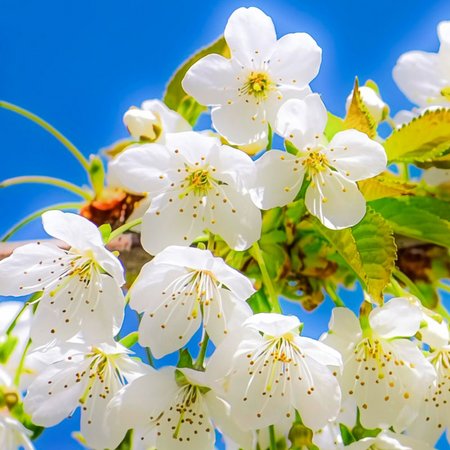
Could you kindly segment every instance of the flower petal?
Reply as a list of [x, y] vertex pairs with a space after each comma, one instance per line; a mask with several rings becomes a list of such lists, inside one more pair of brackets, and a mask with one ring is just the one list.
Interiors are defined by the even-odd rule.
[[272, 313], [260, 313], [254, 315], [245, 321], [244, 326], [252, 328], [262, 332], [263, 333], [268, 336], [276, 337], [280, 337], [288, 333], [293, 333], [298, 334], [298, 330], [301, 324], [299, 320], [296, 316], [290, 315], [290, 316]]
[[165, 146], [158, 144], [146, 144], [130, 148], [123, 152], [112, 161], [109, 165], [109, 169], [114, 177], [125, 187], [136, 193], [149, 193], [154, 194], [159, 192], [170, 185], [170, 181], [166, 175], [167, 169], [174, 165], [170, 162], [172, 157], [168, 150]]
[[222, 105], [235, 100], [238, 94], [238, 88], [242, 85], [242, 81], [238, 80], [241, 69], [236, 62], [217, 54], [209, 54], [198, 61], [190, 67], [182, 82], [183, 89], [190, 95], [203, 105]]
[[147, 100], [142, 103], [141, 108], [146, 111], [150, 111], [154, 113], [158, 116], [161, 121], [163, 129], [163, 134], [170, 133], [176, 133], [185, 131], [189, 131], [193, 128], [189, 124], [181, 115], [167, 107], [163, 102], [157, 99], [152, 100]]
[[93, 223], [77, 214], [67, 213], [55, 210], [43, 213], [42, 218], [43, 226], [46, 232], [50, 235], [67, 243], [71, 246], [79, 250], [89, 250], [92, 245], [103, 246], [101, 235], [97, 228]]
[[438, 75], [438, 54], [430, 53], [419, 51], [412, 51], [403, 54], [398, 60], [396, 65], [393, 70], [393, 78], [400, 89], [411, 102], [421, 106], [429, 106], [431, 100], [440, 97], [440, 92], [443, 86]]
[[336, 134], [325, 151], [330, 164], [344, 175], [351, 181], [358, 181], [375, 176], [386, 170], [387, 159], [385, 151], [382, 145], [375, 141], [369, 138], [366, 134], [356, 130], [346, 130]]
[[224, 32], [225, 39], [230, 49], [233, 58], [236, 58], [242, 65], [258, 67], [263, 61], [269, 57], [273, 50], [276, 40], [276, 34], [272, 19], [257, 8], [252, 7], [250, 8], [240, 8], [234, 11], [229, 19]]
[[270, 58], [270, 72], [274, 74], [277, 83], [284, 84], [291, 84], [301, 87], [308, 85], [318, 74], [322, 57], [322, 51], [313, 38], [308, 33], [292, 33], [284, 36], [279, 39], [275, 45], [275, 48]]
[[292, 142], [299, 150], [303, 150], [317, 142], [317, 137], [322, 135], [328, 119], [326, 108], [318, 94], [311, 94], [302, 99], [293, 99], [287, 100], [280, 109], [278, 113], [276, 125], [276, 131], [287, 140]]
[[253, 199], [256, 205], [262, 209], [270, 209], [279, 206], [283, 206], [293, 201], [298, 193], [301, 187], [304, 175], [304, 169], [301, 163], [301, 158], [297, 158], [289, 153], [277, 150], [270, 150], [256, 161], [257, 177], [254, 188], [251, 193]]
[[345, 178], [338, 172], [334, 172], [327, 170], [314, 176], [306, 192], [305, 199], [306, 206], [310, 213], [317, 217], [327, 228], [337, 230], [350, 227], [355, 225], [364, 217], [366, 210], [366, 202], [355, 183]]
[[[419, 330], [422, 319], [422, 313], [418, 306], [417, 306], [406, 298], [393, 298], [381, 307], [376, 308], [372, 310], [369, 316], [369, 321], [372, 329], [380, 336], [386, 339], [397, 337], [409, 337], [414, 335]], [[395, 316], [395, 320], [391, 319]]]
[[314, 339], [306, 337], [300, 336], [295, 337], [295, 342], [301, 350], [303, 352], [310, 358], [323, 365], [329, 366], [342, 367], [342, 358], [340, 353], [328, 345]]

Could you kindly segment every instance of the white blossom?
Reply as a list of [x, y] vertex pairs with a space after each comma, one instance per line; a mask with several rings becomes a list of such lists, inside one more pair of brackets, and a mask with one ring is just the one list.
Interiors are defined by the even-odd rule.
[[248, 193], [248, 189], [254, 181], [255, 173], [254, 161], [243, 152], [221, 144], [218, 139], [191, 132], [167, 134], [165, 147], [159, 144], [145, 144], [139, 147], [126, 150], [112, 162], [111, 168], [124, 185], [135, 192], [147, 192], [151, 197], [151, 204], [143, 219], [141, 240], [144, 248], [153, 255], [170, 245], [188, 245], [207, 230], [222, 237], [232, 249], [245, 250], [259, 239], [261, 226], [261, 213], [252, 201]]
[[352, 397], [360, 410], [361, 424], [367, 429], [393, 427], [397, 431], [403, 431], [414, 419], [415, 415], [426, 394], [428, 387], [436, 377], [435, 371], [415, 343], [408, 339], [419, 330], [422, 318], [422, 312], [406, 298], [394, 298], [381, 307], [373, 309], [368, 317], [368, 323], [363, 330], [354, 313], [346, 308], [335, 308], [329, 325], [330, 330], [323, 341], [341, 352], [344, 362], [344, 369], [341, 382], [342, 391], [345, 398]]
[[433, 450], [433, 447], [422, 441], [417, 440], [408, 436], [387, 431], [383, 431], [375, 437], [368, 437], [355, 442], [343, 448], [350, 450]]
[[222, 388], [226, 399], [230, 403], [232, 415], [243, 429], [254, 430], [295, 420], [295, 409], [299, 412], [305, 425], [313, 429], [318, 429], [337, 416], [340, 407], [341, 393], [336, 376], [340, 370], [342, 362], [339, 353], [330, 347], [312, 339], [298, 335], [300, 323], [296, 317], [277, 314], [259, 313], [247, 319], [241, 327], [234, 330], [219, 346], [211, 358], [208, 366], [211, 379]]
[[190, 131], [191, 127], [182, 116], [167, 107], [162, 101], [156, 100], [147, 100], [142, 103], [141, 108], [131, 107], [124, 115], [123, 120], [129, 132], [135, 139], [142, 140], [146, 140], [154, 142], [164, 142], [166, 134], [186, 131]]
[[134, 450], [145, 450], [152, 448], [178, 450], [205, 450], [214, 449], [216, 427], [237, 441], [242, 448], [253, 448], [253, 434], [242, 431], [232, 419], [227, 403], [216, 394], [209, 384], [204, 373], [185, 368], [166, 367], [156, 372], [153, 372], [136, 380], [121, 390], [108, 406], [108, 421], [121, 431], [122, 437], [129, 428], [134, 428]]
[[411, 51], [406, 53], [401, 56], [393, 70], [393, 76], [395, 81], [400, 89], [411, 102], [421, 107], [426, 107], [433, 105], [448, 107], [450, 106], [450, 21], [443, 21], [437, 26], [437, 31], [440, 42], [440, 47], [438, 53], [431, 53], [420, 51]]
[[190, 68], [182, 82], [183, 88], [201, 104], [213, 106], [211, 114], [213, 124], [217, 131], [230, 142], [236, 144], [248, 144], [267, 139], [269, 125], [274, 125], [278, 109], [288, 98], [301, 98], [310, 91], [308, 85], [317, 75], [321, 61], [321, 50], [313, 39], [307, 33], [294, 33], [286, 35], [277, 40], [273, 21], [258, 8], [238, 8], [229, 18], [224, 35], [231, 52], [231, 59], [215, 54], [210, 54], [201, 59]]
[[117, 343], [104, 343], [94, 346], [90, 346], [78, 340], [62, 344], [54, 347], [37, 349], [34, 353], [34, 357], [46, 364], [46, 368], [42, 371], [29, 387], [24, 402], [25, 411], [30, 414], [34, 423], [46, 427], [54, 426], [70, 415], [77, 407], [81, 407], [81, 433], [86, 441], [88, 446], [96, 449], [115, 448], [109, 443], [116, 440], [118, 431], [105, 420], [106, 408], [109, 401], [125, 385], [125, 380], [129, 382], [146, 373], [150, 369], [129, 356], [129, 350]]
[[184, 346], [191, 338], [203, 321], [203, 326], [215, 345], [219, 344], [228, 332], [251, 315], [251, 309], [245, 302], [255, 291], [250, 281], [236, 270], [226, 265], [223, 259], [214, 257], [210, 251], [184, 247], [170, 246], [157, 255], [152, 261], [144, 265], [138, 278], [130, 291], [130, 304], [133, 309], [143, 313], [139, 329], [139, 339], [141, 344], [150, 347], [154, 355], [159, 358]]
[[81, 331], [86, 339], [91, 341], [107, 339], [118, 332], [123, 320], [124, 298], [120, 286], [124, 284], [123, 269], [118, 259], [104, 247], [100, 233], [95, 225], [78, 215], [56, 211], [50, 211], [43, 214], [42, 219], [45, 231], [50, 235], [67, 243], [70, 248], [66, 250], [49, 243], [39, 242], [25, 245], [16, 249], [11, 256], [0, 262], [0, 295], [20, 296], [43, 291], [33, 321], [31, 334], [34, 344], [42, 344], [57, 339], [69, 339]]
[[278, 112], [277, 131], [297, 147], [297, 154], [276, 150], [267, 151], [257, 162], [257, 181], [252, 193], [256, 204], [264, 209], [286, 205], [294, 200], [301, 188], [305, 175], [310, 182], [305, 195], [306, 208], [327, 227], [333, 229], [340, 229], [356, 225], [363, 217], [366, 210], [366, 202], [355, 182], [377, 175], [386, 169], [387, 158], [383, 147], [363, 133], [356, 130], [339, 131], [328, 144], [323, 135], [327, 120], [327, 112], [318, 94], [311, 94], [303, 100], [293, 99], [286, 102]]

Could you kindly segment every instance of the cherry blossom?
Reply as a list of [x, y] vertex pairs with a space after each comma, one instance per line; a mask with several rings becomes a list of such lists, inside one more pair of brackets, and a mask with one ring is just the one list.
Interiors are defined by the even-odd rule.
[[253, 434], [242, 431], [229, 415], [229, 407], [225, 401], [216, 395], [215, 391], [210, 386], [205, 373], [186, 368], [166, 367], [137, 379], [121, 390], [108, 406], [108, 422], [113, 423], [123, 436], [128, 429], [134, 428], [134, 450], [145, 450], [152, 447], [164, 449], [183, 450], [214, 449], [215, 437], [215, 426], [237, 441], [242, 448], [253, 448]]
[[22, 424], [8, 413], [0, 408], [0, 448], [3, 450], [15, 450], [19, 449], [30, 450], [35, 450], [30, 438], [31, 432], [25, 428]]
[[95, 225], [78, 215], [56, 211], [50, 211], [43, 214], [42, 219], [45, 231], [50, 235], [67, 243], [70, 248], [66, 250], [50, 243], [40, 242], [25, 245], [16, 249], [11, 256], [0, 262], [0, 294], [5, 295], [20, 296], [43, 291], [32, 325], [31, 336], [35, 344], [46, 343], [56, 338], [64, 340], [72, 337], [81, 331], [86, 339], [93, 341], [107, 339], [119, 331], [123, 318], [124, 298], [120, 286], [124, 285], [123, 268], [118, 259], [104, 247], [100, 233]]
[[143, 218], [141, 242], [144, 248], [153, 255], [170, 245], [189, 245], [207, 230], [222, 237], [231, 248], [238, 250], [248, 249], [260, 236], [261, 224], [261, 213], [251, 200], [248, 190], [254, 181], [255, 173], [254, 161], [243, 152], [221, 144], [218, 139], [193, 132], [167, 134], [165, 147], [159, 144], [145, 144], [139, 147], [126, 150], [112, 162], [111, 167], [123, 185], [135, 192], [146, 192], [152, 197], [150, 207]]
[[[327, 120], [327, 112], [318, 94], [311, 94], [303, 100], [293, 99], [286, 102], [278, 112], [277, 131], [299, 149], [296, 154], [275, 150], [267, 151], [257, 162], [257, 181], [252, 192], [255, 203], [263, 209], [268, 209], [278, 206], [282, 206], [294, 201], [302, 186], [305, 176], [310, 183], [306, 190], [305, 201], [307, 209], [327, 227], [333, 229], [340, 229], [353, 226], [363, 218], [366, 210], [366, 203], [355, 182], [372, 177], [386, 169], [387, 158], [383, 147], [363, 133], [356, 130], [349, 130], [338, 132], [327, 145], [323, 133]], [[277, 172], [277, 177], [272, 176]]]
[[250, 430], [260, 429], [270, 425], [276, 425], [295, 420], [295, 409], [299, 412], [305, 425], [313, 429], [319, 429], [337, 416], [340, 409], [341, 393], [336, 376], [340, 370], [342, 362], [339, 353], [330, 347], [312, 339], [298, 335], [301, 322], [294, 316], [285, 316], [278, 314], [260, 313], [251, 317], [244, 322], [241, 328], [236, 328], [221, 344], [211, 358], [208, 366], [210, 376], [223, 390], [226, 400], [230, 402], [232, 415], [242, 428]]
[[217, 131], [233, 144], [247, 144], [267, 139], [269, 125], [274, 125], [277, 113], [281, 105], [289, 98], [301, 98], [310, 92], [308, 85], [318, 73], [321, 61], [321, 50], [311, 36], [305, 33], [294, 33], [286, 35], [277, 40], [273, 21], [258, 8], [238, 8], [229, 18], [224, 35], [231, 52], [231, 60], [216, 54], [208, 55], [196, 62], [188, 71], [183, 81], [183, 88], [201, 104], [213, 106], [211, 113], [213, 124]]
[[164, 103], [156, 99], [142, 102], [141, 108], [131, 107], [124, 115], [123, 120], [130, 134], [136, 139], [144, 141], [159, 142], [164, 142], [166, 134], [186, 131], [190, 131], [191, 127], [182, 116], [168, 108]]
[[433, 447], [422, 441], [417, 440], [411, 437], [387, 431], [383, 431], [375, 437], [368, 437], [355, 442], [343, 448], [350, 450], [433, 450]]
[[51, 348], [44, 347], [35, 350], [34, 357], [41, 360], [47, 366], [38, 376], [29, 387], [24, 402], [25, 409], [31, 416], [34, 423], [46, 427], [54, 426], [70, 415], [77, 407], [81, 407], [81, 432], [88, 446], [99, 449], [114, 448], [110, 443], [116, 439], [118, 431], [105, 420], [106, 407], [110, 399], [122, 388], [126, 381], [131, 381], [148, 372], [150, 368], [131, 358], [127, 349], [117, 343], [105, 343], [94, 346], [90, 346], [77, 339]]
[[434, 105], [448, 107], [450, 106], [450, 21], [443, 21], [437, 26], [437, 31], [440, 42], [440, 48], [438, 53], [431, 53], [420, 51], [411, 51], [406, 53], [401, 56], [393, 70], [393, 76], [395, 81], [400, 89], [412, 103], [424, 108]]
[[344, 369], [341, 382], [342, 391], [345, 398], [352, 397], [360, 410], [361, 424], [368, 429], [393, 427], [397, 431], [402, 431], [413, 421], [419, 406], [423, 401], [428, 387], [437, 376], [433, 367], [426, 359], [415, 343], [408, 339], [419, 330], [422, 318], [421, 311], [406, 298], [394, 298], [381, 307], [372, 310], [368, 317], [368, 322], [363, 330], [353, 311], [340, 307], [333, 310], [328, 333], [324, 337], [323, 342], [335, 348], [341, 352], [344, 362]]
[[150, 347], [154, 355], [159, 358], [184, 346], [191, 338], [202, 322], [205, 330], [217, 346], [231, 329], [241, 323], [252, 314], [250, 308], [245, 302], [255, 291], [250, 281], [237, 271], [226, 265], [223, 259], [214, 257], [210, 251], [184, 247], [170, 246], [157, 255], [153, 260], [145, 265], [130, 292], [130, 306], [143, 314], [139, 329], [141, 345]]

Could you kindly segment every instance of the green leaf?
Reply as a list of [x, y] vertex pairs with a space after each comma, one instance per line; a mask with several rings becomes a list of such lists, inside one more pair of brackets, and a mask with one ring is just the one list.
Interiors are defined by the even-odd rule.
[[221, 37], [210, 45], [196, 53], [180, 66], [167, 85], [163, 100], [168, 107], [178, 112], [192, 125], [194, 125], [201, 113], [207, 109], [205, 106], [201, 105], [185, 92], [182, 86], [182, 81], [185, 75], [191, 66], [206, 55], [215, 53], [230, 58], [230, 52], [228, 47], [224, 38]]
[[346, 129], [344, 123], [343, 119], [329, 112], [328, 113], [328, 118], [326, 126], [324, 133], [329, 142], [330, 141], [331, 141], [335, 134]]
[[388, 158], [389, 162], [426, 162], [431, 163], [450, 149], [450, 109], [439, 109], [425, 111], [421, 116], [415, 118], [410, 122], [395, 130], [386, 140], [384, 145]]
[[102, 240], [104, 243], [108, 243], [112, 229], [111, 225], [109, 224], [103, 224], [98, 228], [100, 233], [101, 233], [102, 239]]
[[247, 301], [251, 308], [254, 313], [271, 312], [271, 306], [267, 297], [264, 291], [264, 289], [260, 289], [251, 296]]
[[383, 291], [389, 282], [396, 258], [396, 247], [392, 230], [383, 218], [369, 207], [365, 216], [361, 222], [354, 227], [335, 231], [325, 227], [316, 220], [316, 228], [336, 250], [358, 277], [374, 300], [381, 303], [383, 298]]
[[386, 197], [395, 197], [413, 194], [416, 185], [412, 183], [407, 183], [401, 180], [397, 177], [389, 172], [385, 172], [375, 177], [368, 179], [359, 181], [357, 185], [367, 201], [374, 200]]
[[[371, 207], [384, 217], [388, 221], [395, 233], [427, 242], [433, 243], [447, 247], [450, 247], [450, 222], [443, 217], [448, 217], [448, 204], [435, 199], [424, 200], [420, 197], [405, 196], [407, 197], [385, 198], [373, 201], [369, 203]], [[436, 211], [437, 202], [445, 206], [442, 211]]]
[[6, 336], [6, 339], [2, 342], [0, 344], [0, 364], [6, 364], [11, 355], [16, 347], [19, 340], [18, 338], [12, 335]]
[[345, 120], [343, 121], [344, 129], [355, 129], [366, 134], [371, 138], [376, 137], [376, 123], [372, 116], [363, 102], [360, 95], [359, 88], [358, 79], [355, 78], [352, 100], [348, 109]]
[[119, 342], [120, 342], [120, 344], [127, 348], [130, 348], [137, 343], [139, 336], [138, 332], [136, 331], [134, 331], [129, 334], [121, 339]]

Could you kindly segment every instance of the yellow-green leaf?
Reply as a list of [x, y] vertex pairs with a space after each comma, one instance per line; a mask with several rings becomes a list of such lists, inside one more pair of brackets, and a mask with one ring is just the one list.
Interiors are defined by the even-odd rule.
[[335, 134], [345, 129], [344, 122], [341, 118], [329, 112], [328, 113], [328, 118], [326, 126], [324, 133], [326, 137], [330, 142], [332, 138], [333, 138]]
[[366, 290], [377, 303], [383, 303], [383, 291], [389, 282], [396, 258], [396, 247], [392, 229], [384, 219], [369, 207], [365, 216], [361, 222], [354, 227], [336, 231], [328, 229], [316, 220], [316, 226], [319, 231], [337, 251], [359, 278]]
[[228, 58], [230, 57], [230, 52], [228, 47], [224, 38], [220, 37], [218, 40], [196, 53], [180, 66], [167, 85], [163, 100], [168, 107], [178, 112], [192, 125], [194, 125], [201, 113], [207, 109], [205, 106], [201, 105], [185, 92], [181, 83], [186, 73], [192, 65], [205, 56], [209, 54], [216, 53]]
[[371, 138], [376, 137], [376, 122], [362, 101], [359, 91], [358, 79], [356, 77], [354, 86], [352, 99], [344, 123], [344, 129], [355, 129], [365, 133]]
[[388, 172], [385, 173], [370, 179], [359, 181], [358, 184], [360, 190], [367, 201], [388, 197], [395, 197], [405, 195], [410, 195], [414, 193], [415, 185], [412, 183], [406, 183]]
[[389, 162], [427, 162], [431, 163], [437, 159], [450, 149], [450, 109], [440, 109], [436, 110], [429, 110], [393, 132], [386, 140], [384, 145], [388, 158]]

